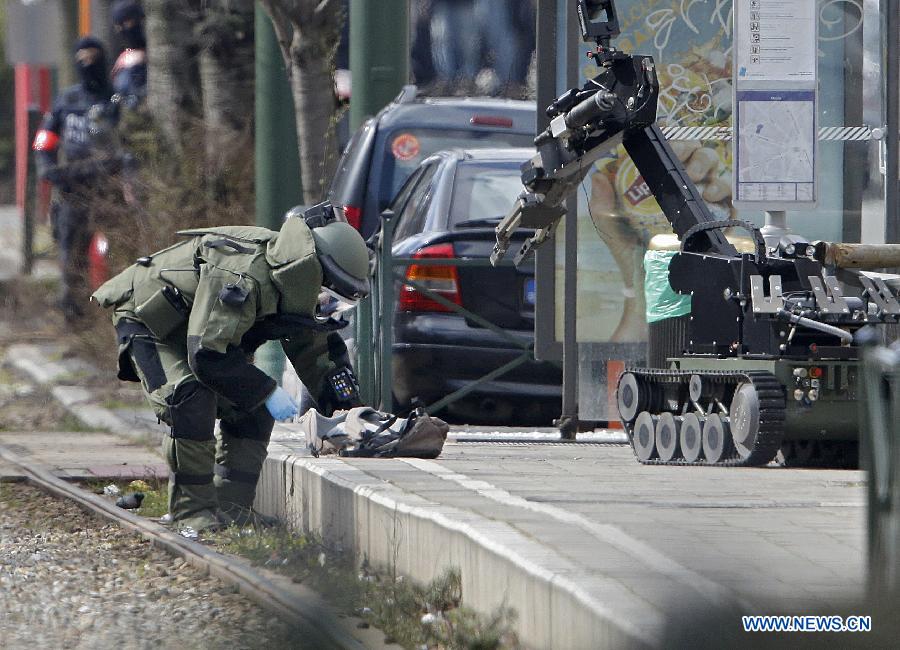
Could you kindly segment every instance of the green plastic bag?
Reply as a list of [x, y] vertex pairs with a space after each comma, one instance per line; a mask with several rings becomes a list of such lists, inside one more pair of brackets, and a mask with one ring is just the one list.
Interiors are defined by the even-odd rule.
[[691, 313], [691, 297], [687, 295], [680, 295], [673, 290], [669, 282], [669, 265], [671, 260], [677, 253], [673, 251], [648, 250], [644, 257], [645, 281], [646, 318], [648, 323], [653, 323], [666, 319], [687, 315]]

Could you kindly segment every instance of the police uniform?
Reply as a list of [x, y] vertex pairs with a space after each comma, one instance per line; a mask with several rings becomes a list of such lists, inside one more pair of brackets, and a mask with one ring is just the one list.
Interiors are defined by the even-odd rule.
[[144, 12], [140, 4], [132, 0], [119, 0], [113, 4], [110, 12], [113, 24], [125, 47], [114, 64], [111, 74], [114, 93], [120, 97], [125, 106], [133, 109], [144, 101], [147, 91], [147, 69], [146, 40], [144, 32]]
[[[368, 254], [361, 236], [346, 223], [337, 222], [312, 230], [302, 218], [291, 217], [278, 232], [262, 228], [237, 226], [184, 231], [189, 239], [140, 260], [99, 288], [92, 297], [103, 307], [112, 308], [119, 346], [119, 379], [139, 381], [159, 418], [171, 426], [171, 435], [165, 442], [165, 454], [170, 468], [169, 507], [174, 522], [200, 530], [215, 525], [217, 507], [230, 521], [250, 511], [274, 421], [265, 403], [278, 384], [251, 363], [253, 353], [265, 340], [280, 340], [288, 358], [324, 413], [359, 404], [346, 347], [337, 330], [342, 324], [315, 316], [322, 285], [331, 286], [333, 279], [357, 284], [357, 298], [368, 292]], [[218, 436], [214, 433], [216, 418], [221, 420]], [[352, 263], [341, 262], [349, 254]]]
[[[80, 40], [75, 49], [97, 49], [100, 55], [91, 66], [76, 66], [83, 81], [62, 91], [55, 101], [52, 110], [46, 115], [33, 143], [39, 175], [58, 189], [58, 203], [54, 206], [53, 223], [54, 236], [58, 243], [62, 282], [60, 305], [68, 317], [80, 315], [80, 298], [86, 296], [87, 251], [90, 240], [90, 203], [101, 182], [121, 164], [121, 160], [112, 158], [109, 143], [102, 141], [98, 134], [110, 128], [113, 114], [110, 99], [112, 92], [108, 82], [102, 43], [93, 38], [87, 37]], [[64, 160], [58, 160], [61, 151]]]

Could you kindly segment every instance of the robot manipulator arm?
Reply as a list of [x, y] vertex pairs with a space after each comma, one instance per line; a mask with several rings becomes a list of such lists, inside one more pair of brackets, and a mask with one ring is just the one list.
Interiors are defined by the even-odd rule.
[[544, 195], [539, 195], [525, 190], [519, 196], [511, 211], [496, 228], [496, 235], [497, 241], [491, 255], [491, 263], [496, 266], [504, 256], [509, 246], [513, 233], [520, 227], [532, 229], [536, 229], [537, 233], [527, 240], [515, 257], [514, 262], [517, 267], [525, 259], [534, 247], [544, 242], [550, 235], [555, 225], [564, 215], [566, 211], [562, 205], [554, 205], [546, 201]]
[[642, 131], [655, 123], [659, 85], [652, 57], [624, 54], [609, 46], [609, 38], [618, 34], [602, 17], [603, 12], [613, 11], [610, 20], [616, 19], [612, 0], [604, 2], [580, 2], [579, 8], [587, 18], [587, 24], [596, 27], [590, 35], [585, 31], [585, 40], [591, 40], [602, 34], [602, 40], [593, 56], [600, 68], [600, 73], [581, 88], [573, 88], [562, 95], [548, 107], [547, 114], [551, 119], [550, 126], [534, 139], [538, 155], [523, 166], [522, 181], [525, 188], [510, 212], [496, 228], [497, 242], [491, 257], [492, 263], [496, 265], [506, 252], [513, 232], [518, 228], [531, 228], [539, 231], [527, 241], [514, 261], [519, 264], [533, 248], [547, 240], [556, 224], [565, 213], [564, 203], [589, 173], [595, 161], [623, 141], [625, 135]]
[[[570, 107], [568, 112], [560, 113], [553, 119], [549, 128], [538, 136], [535, 141], [539, 154], [522, 166], [523, 190], [508, 214], [496, 228], [497, 241], [491, 256], [492, 264], [496, 265], [504, 256], [509, 246], [512, 235], [518, 228], [534, 229], [538, 232], [528, 239], [513, 260], [517, 266], [526, 259], [532, 250], [547, 240], [558, 222], [566, 213], [565, 200], [575, 193], [597, 159], [621, 142], [621, 129], [604, 124], [617, 106], [616, 96], [602, 91], [582, 92], [575, 90], [584, 98], [575, 104], [567, 103]], [[562, 99], [576, 97], [571, 90], [547, 110], [551, 113]]]

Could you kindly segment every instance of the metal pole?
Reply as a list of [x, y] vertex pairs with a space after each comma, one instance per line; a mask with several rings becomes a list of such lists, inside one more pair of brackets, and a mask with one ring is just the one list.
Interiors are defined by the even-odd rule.
[[[39, 189], [39, 182], [37, 176], [37, 170], [34, 156], [28, 156], [27, 171], [26, 193], [23, 214], [22, 247], [22, 262], [20, 270], [23, 275], [29, 275], [33, 272], [34, 260], [34, 240], [35, 228], [41, 203]], [[28, 142], [32, 142], [40, 126], [43, 117], [41, 112], [30, 108], [28, 112]]]
[[787, 223], [786, 211], [765, 211], [765, 224], [760, 230], [766, 242], [768, 248], [777, 247], [782, 237], [791, 233]]
[[[536, 23], [537, 99], [536, 135], [549, 126], [549, 119], [544, 110], [557, 96], [557, 0], [537, 0]], [[555, 247], [548, 245], [538, 248], [535, 252], [535, 271], [536, 293], [535, 320], [535, 356], [539, 359], [561, 359], [561, 350], [557, 340], [555, 322]]]
[[[562, 412], [557, 425], [564, 440], [575, 440], [579, 426], [578, 385], [579, 348], [577, 338], [578, 268], [578, 197], [574, 196], [567, 199], [567, 213], [565, 219], [564, 259], [563, 363]], [[578, 25], [575, 12], [566, 6], [564, 44], [566, 79], [566, 87], [578, 86], [578, 74], [577, 59], [572, 52], [572, 44], [576, 43], [578, 38]]]
[[353, 84], [353, 93], [350, 112], [352, 129], [358, 128], [368, 116], [373, 115], [390, 102], [409, 80], [409, 12], [407, 0], [350, 0], [350, 61]]
[[[283, 214], [291, 207], [302, 202], [302, 194], [293, 101], [283, 61], [270, 19], [258, 2], [255, 9], [255, 62], [256, 82], [255, 105], [255, 208], [257, 225], [276, 230], [280, 228]], [[278, 342], [268, 342], [256, 352], [256, 364], [268, 374], [280, 382], [284, 367], [284, 355]]]
[[557, 65], [558, 39], [557, 20], [558, 0], [537, 0], [536, 21], [537, 104], [536, 134], [546, 129], [550, 121], [544, 109], [552, 103], [558, 95], [557, 80]]
[[[350, 60], [353, 88], [350, 110], [350, 127], [354, 130], [360, 127], [367, 117], [375, 114], [391, 101], [409, 80], [409, 10], [407, 0], [350, 0]], [[355, 316], [357, 356], [355, 365], [360, 384], [362, 401], [371, 405], [377, 398], [375, 358], [375, 317], [392, 318], [393, 306], [380, 314], [372, 314], [377, 301], [373, 296], [358, 305]], [[382, 332], [389, 329], [391, 321], [380, 322]], [[380, 296], [377, 304], [385, 304]], [[381, 367], [380, 377], [386, 377]], [[382, 365], [390, 361], [382, 358]]]
[[92, 15], [91, 0], [78, 0], [78, 26], [79, 36], [86, 36], [90, 34], [92, 30]]
[[380, 337], [379, 368], [380, 408], [384, 411], [392, 411], [393, 407], [392, 378], [393, 320], [395, 299], [393, 278], [394, 272], [393, 258], [391, 253], [395, 223], [395, 217], [391, 214], [382, 220], [381, 252], [378, 269], [379, 279], [378, 301], [379, 307], [378, 312]]
[[900, 127], [900, 0], [885, 0], [883, 9], [886, 13], [885, 27], [886, 63], [885, 68], [886, 90], [886, 148], [887, 154], [885, 192], [885, 243], [900, 243]]

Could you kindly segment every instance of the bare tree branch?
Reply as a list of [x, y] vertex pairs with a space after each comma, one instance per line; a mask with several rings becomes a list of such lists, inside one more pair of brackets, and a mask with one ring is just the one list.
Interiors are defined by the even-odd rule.
[[292, 65], [290, 53], [294, 30], [288, 13], [285, 9], [283, 5], [288, 4], [277, 0], [260, 0], [260, 3], [272, 21], [273, 26], [280, 48], [286, 69], [290, 72]]
[[320, 16], [324, 15], [329, 16], [334, 15], [335, 11], [335, 5], [339, 5], [339, 0], [321, 0], [316, 7], [314, 11], [315, 14]]
[[334, 170], [338, 154], [335, 133], [337, 103], [334, 92], [333, 63], [343, 18], [339, 0], [260, 0], [262, 5], [272, 19], [281, 50], [288, 67], [296, 119], [304, 198], [306, 203], [315, 203], [324, 197], [324, 189]]

